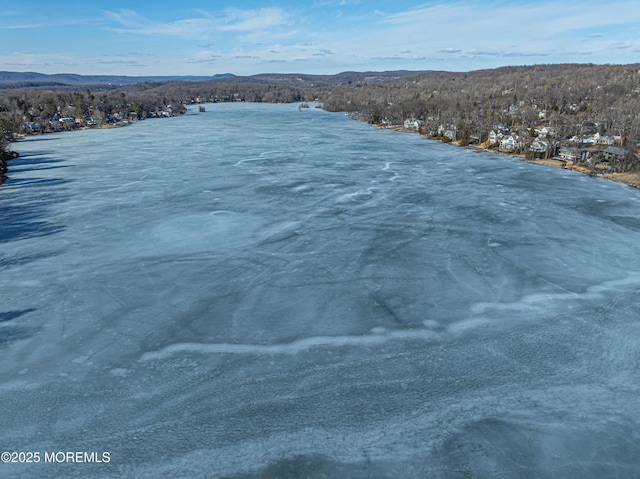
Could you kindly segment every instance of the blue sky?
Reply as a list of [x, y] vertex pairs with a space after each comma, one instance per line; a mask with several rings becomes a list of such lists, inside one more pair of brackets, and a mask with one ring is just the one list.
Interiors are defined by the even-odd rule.
[[434, 70], [467, 71], [509, 65], [573, 62], [586, 63], [640, 63], [640, 10], [636, 0], [584, 1], [543, 0], [533, 1], [485, 1], [335, 0], [201, 1], [197, 0], [89, 1], [0, 0], [0, 70], [51, 73], [144, 75], [210, 75], [229, 72], [242, 75], [270, 72], [331, 74], [349, 70]]

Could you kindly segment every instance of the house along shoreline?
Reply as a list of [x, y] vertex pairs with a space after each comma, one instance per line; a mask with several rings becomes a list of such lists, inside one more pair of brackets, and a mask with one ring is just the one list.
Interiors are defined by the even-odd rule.
[[[477, 145], [463, 146], [456, 142], [451, 142], [454, 146], [461, 147], [477, 151], [481, 151], [521, 159], [533, 164], [548, 166], [572, 170], [589, 176], [601, 178], [619, 183], [635, 188], [640, 188], [640, 172], [632, 172], [620, 173], [612, 172], [598, 173], [581, 165], [577, 165], [572, 162], [553, 158], [545, 159], [528, 159], [523, 155], [514, 154], [503, 150], [489, 148], [485, 142]], [[399, 132], [420, 134], [418, 131], [400, 126], [394, 126], [390, 127], [382, 125], [371, 125], [383, 129], [388, 129]], [[349, 116], [358, 121], [367, 122], [363, 119], [356, 116]], [[430, 138], [426, 138], [433, 141], [437, 141]]]
[[[602, 178], [629, 186], [635, 188], [640, 188], [640, 172], [634, 172], [618, 173], [614, 172], [598, 173], [593, 170], [571, 162], [553, 158], [549, 159], [528, 159], [523, 155], [519, 155], [499, 150], [488, 148], [487, 143], [468, 146], [463, 146], [455, 142], [451, 142], [455, 146], [462, 147], [477, 151], [482, 151], [507, 156], [524, 160], [530, 163], [572, 170], [590, 176]], [[11, 151], [0, 153], [0, 186], [3, 185], [8, 178], [8, 162], [12, 159], [19, 157], [19, 153]], [[382, 129], [390, 129], [394, 131], [409, 133], [420, 133], [415, 130], [398, 126], [372, 125]], [[97, 128], [112, 128], [125, 126], [129, 126], [137, 122], [120, 125], [102, 125]], [[364, 119], [356, 116], [348, 115], [353, 119], [364, 122]]]

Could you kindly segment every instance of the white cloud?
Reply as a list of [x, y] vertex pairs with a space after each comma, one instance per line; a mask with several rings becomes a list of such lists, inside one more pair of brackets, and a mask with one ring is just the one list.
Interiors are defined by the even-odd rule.
[[[454, 0], [420, 5], [403, 11], [378, 17], [369, 30], [358, 29], [364, 33], [321, 46], [331, 48], [340, 57], [347, 60], [351, 57], [370, 58], [381, 62], [387, 60], [397, 61], [409, 47], [416, 52], [415, 60], [439, 57], [454, 69], [470, 69], [494, 65], [529, 63], [543, 57], [545, 62], [572, 61], [572, 56], [599, 53], [604, 59], [609, 46], [600, 40], [600, 34], [589, 36], [589, 32], [611, 30], [619, 32], [622, 26], [640, 24], [640, 12], [635, 3], [628, 0], [614, 0], [604, 8], [593, 0], [584, 0], [577, 9], [574, 2], [559, 0], [544, 0], [524, 3], [500, 1], [488, 2], [473, 2], [469, 0]], [[408, 68], [418, 68], [424, 65], [407, 63]]]
[[286, 16], [280, 8], [263, 8], [255, 10], [248, 10], [228, 9], [224, 10], [223, 24], [219, 27], [221, 31], [250, 32], [261, 30], [265, 30], [274, 27], [282, 25], [286, 22]]
[[470, 55], [487, 56], [499, 56], [501, 52], [495, 51], [485, 51], [474, 49], [472, 49], [468, 51], [469, 56]]
[[[32, 9], [32, 14], [14, 18], [0, 26], [0, 38], [7, 44], [21, 45], [21, 49], [38, 54], [35, 58], [12, 55], [5, 57], [5, 64], [33, 65], [29, 69], [39, 70], [44, 65], [57, 70], [75, 60], [77, 65], [100, 65], [97, 59], [118, 60], [124, 72], [127, 65], [150, 64], [143, 54], [123, 54], [131, 49], [110, 37], [113, 32], [139, 37], [136, 44], [140, 52], [155, 53], [158, 61], [157, 73], [168, 65], [196, 73], [209, 72], [212, 64], [236, 73], [265, 71], [264, 63], [275, 65], [271, 71], [290, 71], [305, 62], [303, 72], [331, 73], [348, 70], [429, 69], [437, 62], [439, 69], [462, 71], [506, 65], [579, 61], [586, 56], [595, 63], [629, 63], [638, 62], [640, 13], [636, 0], [612, 0], [605, 8], [594, 0], [583, 0], [579, 7], [568, 0], [541, 0], [534, 2], [495, 0], [480, 2], [473, 0], [423, 0], [403, 2], [369, 3], [359, 0], [311, 0], [310, 5], [290, 7], [276, 0], [264, 8], [226, 8], [231, 2], [209, 2], [219, 10], [191, 10], [182, 17], [177, 17], [178, 8], [172, 10], [171, 17], [161, 17], [163, 11], [139, 6], [129, 9], [102, 11], [96, 6], [97, 17], [80, 19]], [[42, 53], [56, 51], [54, 46], [33, 41], [35, 29], [62, 25], [75, 27], [55, 29], [58, 48], [68, 48], [70, 52], [47, 58]], [[64, 41], [65, 34], [84, 41]], [[120, 52], [121, 58], [104, 58]], [[349, 8], [346, 3], [359, 4], [356, 8]]]
[[226, 32], [249, 33], [264, 31], [285, 24], [287, 17], [280, 8], [263, 8], [251, 10], [227, 9], [216, 15], [206, 15], [196, 18], [191, 18], [167, 22], [159, 22], [153, 21], [131, 10], [109, 11], [103, 11], [105, 17], [119, 25], [111, 30], [130, 34], [170, 36], [184, 38], [204, 38], [217, 33]]
[[507, 58], [514, 57], [543, 57], [551, 55], [547, 52], [522, 51], [507, 51], [503, 53], [500, 55]]
[[43, 24], [21, 24], [19, 25], [0, 25], [0, 29], [7, 30], [12, 30], [33, 29], [46, 27], [49, 25]]

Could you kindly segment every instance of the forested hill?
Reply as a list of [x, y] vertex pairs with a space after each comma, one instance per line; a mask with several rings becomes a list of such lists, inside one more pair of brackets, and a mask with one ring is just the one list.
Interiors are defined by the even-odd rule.
[[501, 68], [463, 73], [431, 72], [380, 84], [362, 86], [352, 85], [320, 89], [313, 94], [321, 98], [326, 110], [352, 112], [372, 123], [394, 125], [402, 125], [404, 120], [415, 119], [420, 121], [422, 131], [432, 133], [444, 128], [460, 133], [473, 134], [484, 141], [492, 129], [507, 130], [513, 134], [522, 134], [524, 144], [532, 141], [534, 129], [543, 126], [553, 127], [553, 141], [560, 141], [576, 137], [575, 144], [587, 133], [620, 137], [616, 146], [635, 150], [640, 139], [640, 64], [618, 65], [564, 64]]
[[415, 76], [426, 71], [416, 71], [400, 70], [398, 71], [370, 72], [359, 72], [349, 71], [331, 75], [291, 74], [271, 74], [267, 73], [248, 76], [237, 76], [231, 73], [216, 74], [211, 76], [127, 76], [103, 75], [51, 74], [45, 74], [33, 72], [14, 72], [0, 71], [0, 90], [31, 89], [50, 89], [58, 91], [71, 91], [75, 87], [91, 87], [95, 90], [112, 90], [118, 87], [128, 89], [135, 85], [150, 85], [154, 87], [167, 83], [191, 83], [198, 82], [205, 83], [210, 82], [227, 84], [247, 84], [281, 86], [303, 88], [322, 86], [358, 84], [376, 84]]
[[247, 77], [236, 77], [231, 81], [246, 82], [303, 88], [326, 86], [351, 85], [367, 85], [384, 83], [399, 80], [406, 78], [412, 78], [417, 75], [430, 73], [425, 71], [396, 70], [398, 71], [371, 72], [373, 71], [362, 72], [348, 71], [332, 75], [287, 74], [260, 74]]
[[351, 86], [323, 91], [323, 102], [327, 109], [358, 111], [374, 122], [379, 116], [394, 120], [412, 117], [455, 122], [459, 120], [488, 126], [497, 121], [511, 124], [533, 122], [542, 109], [556, 115], [556, 123], [574, 123], [576, 119], [597, 118], [603, 123], [620, 127], [637, 119], [640, 94], [640, 64], [623, 65], [563, 64], [502, 68], [464, 73], [444, 72], [431, 72], [389, 82], [360, 88]]

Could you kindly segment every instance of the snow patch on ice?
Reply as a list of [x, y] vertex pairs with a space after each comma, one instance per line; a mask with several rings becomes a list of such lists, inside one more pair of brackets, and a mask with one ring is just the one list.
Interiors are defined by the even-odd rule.
[[552, 304], [567, 305], [569, 301], [578, 302], [596, 300], [602, 299], [603, 295], [609, 292], [617, 292], [632, 289], [640, 288], [640, 273], [629, 273], [628, 277], [621, 279], [608, 281], [589, 287], [584, 293], [577, 293], [566, 290], [561, 293], [540, 293], [523, 296], [519, 301], [510, 303], [490, 302], [479, 302], [471, 305], [470, 310], [472, 314], [484, 314], [490, 311], [501, 311], [548, 310]]
[[390, 168], [392, 164], [402, 164], [402, 162], [396, 162], [390, 161], [392, 162], [386, 162], [384, 167], [381, 169], [384, 171], [388, 171]]
[[440, 338], [439, 334], [426, 330], [403, 330], [387, 332], [384, 328], [373, 328], [372, 334], [366, 335], [324, 336], [310, 337], [287, 343], [262, 345], [258, 344], [210, 343], [180, 343], [172, 344], [160, 350], [148, 352], [141, 356], [140, 361], [161, 360], [182, 353], [209, 354], [237, 354], [260, 355], [272, 355], [295, 354], [321, 348], [362, 347], [368, 347], [381, 344], [393, 340], [421, 340], [434, 341]]
[[340, 196], [337, 200], [338, 204], [339, 203], [356, 200], [359, 197], [368, 197], [372, 196], [374, 191], [379, 188], [374, 187], [370, 187], [365, 190], [359, 190], [352, 193], [348, 193]]

